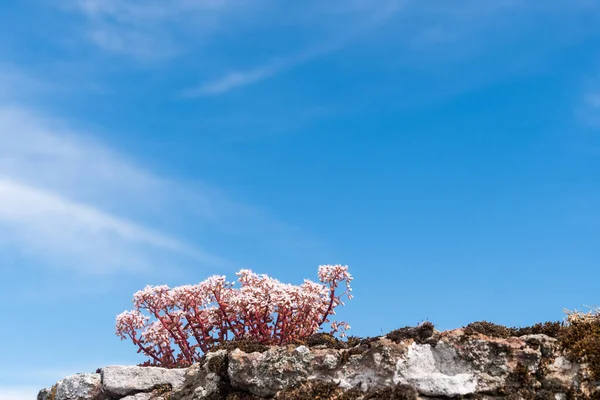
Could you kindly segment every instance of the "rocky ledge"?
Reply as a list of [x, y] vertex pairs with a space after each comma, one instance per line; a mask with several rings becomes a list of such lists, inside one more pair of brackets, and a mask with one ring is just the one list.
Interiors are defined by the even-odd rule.
[[572, 357], [574, 353], [564, 346], [565, 336], [559, 334], [559, 324], [540, 325], [537, 329], [517, 331], [487, 323], [475, 323], [461, 329], [438, 333], [429, 322], [415, 328], [403, 328], [377, 338], [351, 338], [343, 342], [325, 334], [318, 334], [301, 343], [283, 346], [268, 346], [246, 341], [225, 343], [204, 356], [202, 361], [187, 368], [175, 369], [132, 366], [107, 366], [94, 373], [77, 374], [63, 379], [50, 388], [39, 391], [38, 400], [161, 400], [323, 399], [339, 400], [394, 399], [556, 399], [600, 399], [600, 385], [593, 377], [597, 376], [590, 362], [580, 362]]

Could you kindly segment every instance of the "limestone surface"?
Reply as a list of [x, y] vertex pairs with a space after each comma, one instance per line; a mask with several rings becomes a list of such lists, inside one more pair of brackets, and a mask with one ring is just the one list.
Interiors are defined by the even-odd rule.
[[593, 399], [600, 395], [600, 388], [590, 377], [588, 365], [570, 360], [560, 348], [556, 339], [543, 334], [533, 334], [516, 337], [497, 337], [459, 329], [443, 332], [416, 329], [341, 344], [335, 341], [278, 346], [257, 346], [253, 350], [231, 347], [206, 354], [203, 361], [188, 368], [168, 369], [154, 367], [108, 366], [96, 374], [80, 374], [65, 378], [52, 387], [41, 391], [37, 400], [234, 400], [247, 399], [300, 400], [449, 399]]

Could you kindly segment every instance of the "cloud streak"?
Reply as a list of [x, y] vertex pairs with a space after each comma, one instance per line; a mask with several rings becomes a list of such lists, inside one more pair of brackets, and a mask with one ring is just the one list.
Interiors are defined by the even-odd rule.
[[[134, 0], [65, 0], [63, 4], [65, 9], [83, 16], [86, 22], [85, 35], [89, 41], [105, 52], [144, 60], [163, 59], [173, 57], [192, 43], [198, 44], [206, 41], [220, 30], [224, 24], [237, 14], [255, 8], [254, 2], [242, 0], [201, 0], [197, 1], [181, 0], [172, 0], [167, 2], [160, 0], [148, 0], [141, 3]], [[181, 41], [186, 43], [180, 46]]]
[[190, 98], [222, 94], [238, 88], [250, 85], [272, 77], [281, 72], [309, 61], [314, 58], [327, 53], [340, 46], [332, 44], [328, 46], [323, 46], [285, 58], [274, 60], [267, 64], [253, 69], [231, 72], [220, 78], [205, 83], [196, 88], [189, 89], [183, 92], [181, 96]]
[[84, 264], [87, 272], [113, 272], [113, 269], [143, 269], [144, 265], [140, 263], [141, 254], [134, 250], [138, 247], [149, 247], [191, 257], [198, 261], [214, 263], [217, 259], [200, 251], [193, 249], [177, 240], [126, 220], [111, 215], [91, 206], [74, 202], [53, 193], [44, 191], [5, 179], [0, 179], [0, 224], [5, 228], [0, 240], [9, 245], [16, 245], [30, 252], [38, 253], [45, 257], [68, 258], [71, 262], [77, 260], [80, 264]]
[[219, 223], [216, 219], [223, 208], [217, 209], [214, 203], [218, 201], [215, 194], [191, 192], [146, 172], [85, 134], [76, 134], [64, 127], [64, 122], [42, 117], [35, 112], [24, 108], [4, 106], [0, 108], [0, 233], [0, 244], [4, 251], [16, 248], [26, 256], [45, 260], [41, 265], [75, 269], [87, 273], [112, 273], [122, 271], [150, 271], [153, 264], [173, 258], [212, 267], [222, 267], [230, 264], [226, 260], [131, 219], [148, 220], [148, 216], [168, 210], [176, 203], [192, 202], [197, 206], [192, 218], [199, 223]]
[[354, 38], [394, 16], [402, 7], [404, 3], [394, 0], [383, 2], [377, 6], [360, 1], [351, 1], [342, 5], [338, 4], [334, 7], [329, 8], [320, 6], [320, 12], [339, 14], [345, 12], [360, 13], [366, 21], [350, 27], [342, 36], [330, 38], [307, 50], [282, 58], [277, 58], [263, 65], [245, 70], [232, 71], [217, 79], [204, 83], [197, 87], [183, 91], [181, 96], [191, 98], [224, 94], [235, 89], [254, 84], [272, 77], [284, 71], [300, 65], [339, 49], [345, 46]]
[[[213, 270], [234, 267], [237, 263], [214, 252], [213, 247], [234, 240], [243, 247], [246, 240], [269, 247], [275, 242], [279, 247], [307, 243], [304, 235], [277, 221], [263, 211], [245, 203], [233, 200], [219, 190], [198, 181], [186, 182], [165, 178], [141, 167], [132, 160], [100, 142], [87, 130], [61, 119], [46, 116], [33, 109], [0, 103], [0, 250], [4, 255], [17, 251], [28, 259], [37, 260], [38, 267], [68, 269], [87, 274], [109, 274], [138, 272], [155, 273], [158, 269], [197, 266]], [[182, 231], [188, 239], [181, 240]]]

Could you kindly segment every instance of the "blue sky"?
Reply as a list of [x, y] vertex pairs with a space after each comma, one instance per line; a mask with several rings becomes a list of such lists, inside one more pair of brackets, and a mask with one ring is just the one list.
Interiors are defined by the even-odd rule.
[[133, 364], [143, 361], [129, 342], [120, 342], [114, 333], [114, 316], [131, 306], [131, 294], [149, 284], [179, 285], [199, 282], [216, 273], [233, 280], [238, 269], [248, 268], [292, 284], [316, 278], [319, 264], [349, 264], [355, 298], [338, 310], [337, 318], [350, 322], [352, 335], [372, 336], [429, 319], [444, 331], [483, 319], [513, 326], [563, 318], [562, 309], [598, 304], [600, 208], [600, 3], [591, 0], [491, 1], [308, 0], [294, 5], [268, 0], [4, 0], [0, 15], [0, 252], [2, 258], [0, 400], [24, 400], [67, 375], [111, 364]]

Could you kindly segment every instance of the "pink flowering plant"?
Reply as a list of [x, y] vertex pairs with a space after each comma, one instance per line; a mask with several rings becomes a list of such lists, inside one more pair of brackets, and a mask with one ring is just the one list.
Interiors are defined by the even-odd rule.
[[[340, 333], [340, 337], [345, 337], [345, 331], [351, 327], [345, 322], [330, 322], [329, 315], [335, 315], [335, 307], [342, 305], [341, 296], [347, 295], [348, 299], [352, 299], [350, 283], [353, 278], [348, 272], [348, 267], [340, 265], [325, 265], [319, 267], [318, 274], [321, 284], [306, 280], [299, 286], [282, 283], [265, 275], [258, 275], [247, 269], [241, 270], [236, 274], [241, 285], [239, 289], [232, 288], [236, 282], [227, 282], [224, 276], [213, 276], [195, 285], [187, 285], [171, 288], [165, 285], [148, 287], [135, 293], [133, 299], [135, 310], [122, 312], [116, 319], [116, 333], [122, 340], [130, 338], [139, 351], [151, 358], [143, 365], [153, 365], [167, 367], [185, 367], [199, 361], [202, 355], [218, 344], [233, 339], [249, 339], [265, 344], [280, 345], [303, 339], [317, 332], [324, 323], [330, 323], [330, 334]], [[339, 296], [335, 293], [343, 281], [347, 290]]]

